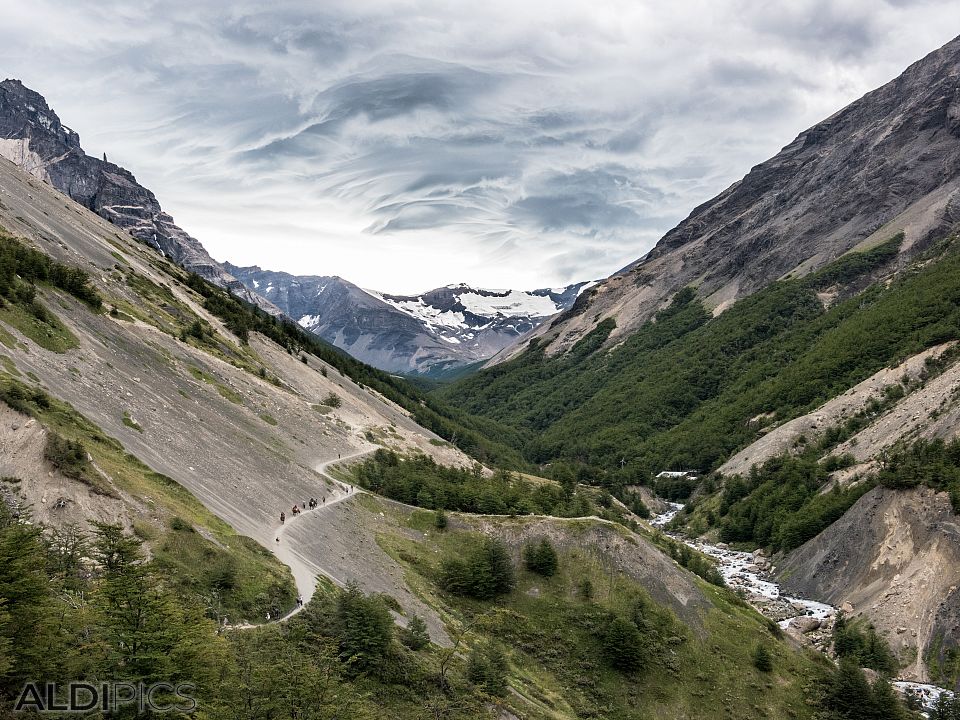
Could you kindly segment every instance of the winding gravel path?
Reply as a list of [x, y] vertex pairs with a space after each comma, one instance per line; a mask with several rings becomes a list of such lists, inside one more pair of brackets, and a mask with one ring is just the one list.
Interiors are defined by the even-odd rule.
[[[283, 622], [299, 613], [311, 599], [317, 588], [317, 570], [338, 585], [343, 585], [343, 581], [321, 567], [324, 559], [316, 557], [307, 558], [298, 550], [294, 541], [285, 540], [285, 533], [289, 527], [296, 524], [308, 515], [324, 515], [335, 505], [361, 492], [357, 487], [336, 480], [328, 471], [330, 466], [356, 459], [375, 452], [377, 448], [369, 448], [323, 462], [316, 466], [315, 470], [332, 483], [332, 488], [326, 495], [326, 503], [322, 502], [316, 508], [303, 510], [297, 515], [288, 515], [285, 522], [275, 526], [273, 531], [274, 541], [271, 547], [273, 553], [279, 560], [289, 567], [294, 578], [298, 595], [303, 601], [302, 605], [298, 604], [287, 614], [267, 622]], [[237, 625], [233, 628], [245, 629], [262, 625]]]

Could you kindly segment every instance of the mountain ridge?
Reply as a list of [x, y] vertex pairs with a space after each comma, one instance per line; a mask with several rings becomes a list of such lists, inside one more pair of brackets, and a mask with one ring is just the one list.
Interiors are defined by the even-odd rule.
[[138, 183], [133, 173], [113, 163], [87, 155], [81, 147], [79, 134], [63, 124], [42, 95], [24, 85], [20, 80], [7, 79], [0, 82], [0, 154], [111, 223], [125, 230], [138, 240], [158, 250], [177, 264], [269, 311], [276, 313], [276, 309], [249, 291], [218, 262], [212, 258], [201, 243], [177, 225], [169, 214], [163, 211], [153, 192]]
[[519, 337], [536, 329], [547, 319], [572, 306], [581, 290], [591, 283], [581, 282], [561, 288], [547, 288], [530, 291], [477, 289], [464, 283], [452, 284], [416, 295], [391, 294], [362, 288], [338, 276], [301, 275], [265, 270], [258, 266], [239, 267], [226, 262], [224, 267], [254, 292], [259, 293], [306, 329], [364, 362], [391, 372], [433, 375], [485, 360]]
[[[617, 324], [609, 339], [610, 345], [629, 335], [666, 305], [676, 292], [691, 285], [716, 314], [780, 277], [805, 275], [855, 248], [881, 242], [901, 230], [906, 234], [901, 252], [909, 259], [960, 218], [960, 90], [960, 38], [955, 39], [908, 67], [900, 76], [863, 96], [802, 133], [773, 157], [753, 167], [744, 177], [713, 198], [699, 205], [648, 253], [591, 289], [590, 294], [562, 317], [534, 333], [549, 354], [566, 352], [602, 321], [611, 317]], [[491, 365], [516, 356], [524, 350], [525, 342], [516, 344], [491, 360]]]

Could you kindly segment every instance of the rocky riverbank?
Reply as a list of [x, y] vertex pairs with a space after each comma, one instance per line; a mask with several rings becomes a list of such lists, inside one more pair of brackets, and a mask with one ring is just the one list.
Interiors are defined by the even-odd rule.
[[[718, 569], [727, 585], [739, 593], [764, 616], [776, 622], [784, 630], [800, 641], [808, 643], [827, 655], [831, 654], [833, 624], [839, 612], [850, 613], [854, 608], [837, 607], [814, 600], [781, 594], [780, 585], [772, 579], [773, 566], [762, 548], [752, 552], [734, 550], [724, 543], [711, 544], [697, 539], [691, 539], [680, 533], [664, 530], [682, 508], [681, 504], [668, 502], [666, 510], [652, 518], [651, 524], [681, 542], [716, 560]], [[945, 690], [934, 685], [897, 680], [893, 685], [902, 693], [915, 696], [926, 707], [931, 707]]]

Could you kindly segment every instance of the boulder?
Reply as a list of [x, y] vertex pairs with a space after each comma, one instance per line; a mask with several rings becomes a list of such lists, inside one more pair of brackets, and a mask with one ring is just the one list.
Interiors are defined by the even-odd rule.
[[791, 626], [802, 633], [806, 634], [814, 631], [820, 629], [821, 625], [821, 621], [819, 619], [807, 616], [794, 618], [791, 622]]

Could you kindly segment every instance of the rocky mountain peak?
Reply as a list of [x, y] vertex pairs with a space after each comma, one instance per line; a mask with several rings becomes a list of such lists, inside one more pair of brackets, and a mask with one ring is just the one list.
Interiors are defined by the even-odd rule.
[[[80, 138], [76, 132], [63, 125], [55, 112], [50, 108], [42, 95], [28, 88], [19, 79], [6, 79], [0, 83], [0, 136], [7, 138], [19, 136], [52, 135], [68, 147], [76, 150], [80, 150]], [[17, 132], [16, 128], [17, 123], [21, 126]]]
[[[943, 236], [960, 218], [960, 41], [959, 37], [910, 66], [900, 76], [806, 130], [774, 157], [756, 166], [722, 193], [695, 208], [685, 220], [666, 234], [648, 254], [594, 288], [558, 322], [540, 331], [549, 353], [566, 351], [606, 317], [617, 321], [610, 343], [636, 330], [685, 286], [695, 286], [698, 295], [716, 314], [781, 277], [803, 275], [821, 267], [854, 248], [871, 247], [903, 231], [901, 251], [907, 259], [922, 250], [932, 238]], [[508, 359], [524, 349], [520, 344], [500, 357]]]
[[0, 83], [0, 157], [4, 157], [143, 242], [159, 250], [177, 264], [276, 313], [276, 308], [249, 291], [209, 255], [201, 243], [175, 224], [174, 219], [162, 209], [154, 194], [139, 184], [131, 172], [113, 163], [87, 155], [80, 146], [79, 135], [63, 124], [41, 95], [25, 86], [20, 80], [7, 79]]

